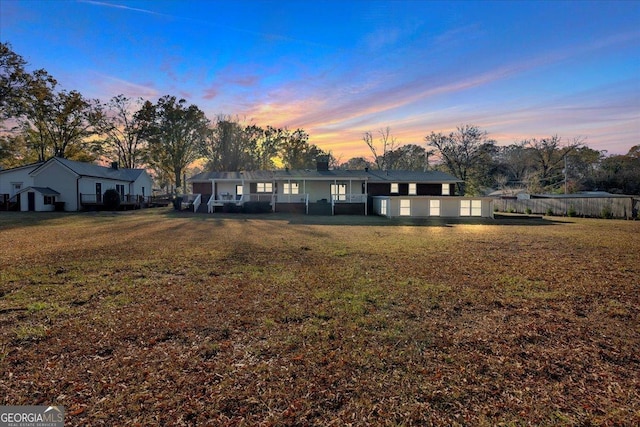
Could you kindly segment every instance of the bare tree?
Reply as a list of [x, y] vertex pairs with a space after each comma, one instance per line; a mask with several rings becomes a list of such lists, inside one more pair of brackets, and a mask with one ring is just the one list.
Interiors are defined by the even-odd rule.
[[551, 137], [538, 140], [534, 139], [524, 141], [523, 145], [532, 153], [535, 172], [541, 187], [546, 188], [552, 188], [566, 181], [563, 173], [566, 159], [569, 154], [583, 146], [582, 142], [583, 138], [575, 138], [563, 145], [561, 138], [556, 135]]
[[143, 102], [141, 98], [133, 99], [127, 97], [121, 94], [114, 97], [104, 106], [102, 106], [103, 111], [100, 117], [98, 129], [101, 134], [105, 136], [104, 143], [104, 148], [107, 155], [113, 158], [117, 158], [118, 162], [122, 167], [129, 168], [135, 168], [140, 166], [142, 162], [142, 154], [144, 143], [142, 132], [146, 122], [136, 115], [137, 111], [141, 109]]
[[495, 141], [488, 138], [488, 133], [473, 125], [461, 125], [453, 132], [447, 135], [440, 133], [437, 134], [433, 132], [425, 138], [428, 145], [434, 147], [442, 159], [445, 166], [451, 174], [464, 181], [458, 184], [459, 194], [465, 194], [465, 189], [471, 178], [478, 173], [484, 163], [490, 158], [489, 154], [495, 149]]
[[368, 131], [364, 133], [362, 139], [369, 148], [373, 156], [374, 163], [379, 170], [387, 170], [393, 167], [392, 161], [389, 157], [389, 153], [395, 150], [397, 145], [397, 141], [395, 137], [391, 135], [390, 127], [387, 127], [378, 131], [379, 137], [377, 142], [375, 142], [372, 132]]

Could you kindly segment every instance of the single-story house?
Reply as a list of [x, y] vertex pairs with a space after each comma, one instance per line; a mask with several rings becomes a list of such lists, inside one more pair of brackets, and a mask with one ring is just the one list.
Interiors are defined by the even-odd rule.
[[152, 179], [144, 169], [131, 169], [119, 168], [116, 162], [109, 167], [54, 157], [46, 162], [0, 171], [0, 201], [4, 201], [4, 207], [24, 211], [45, 211], [57, 209], [71, 211], [101, 207], [104, 192], [108, 189], [115, 189], [121, 195], [121, 204], [134, 208], [143, 206], [151, 195]]
[[[319, 161], [316, 169], [230, 172], [203, 172], [190, 178], [193, 194], [191, 202], [195, 211], [206, 212], [229, 211], [231, 207], [241, 207], [249, 203], [267, 203], [272, 211], [308, 214], [329, 215], [341, 214], [366, 215], [372, 214], [390, 217], [407, 216], [418, 217], [441, 216], [474, 216], [491, 217], [493, 213], [490, 198], [468, 198], [455, 195], [456, 183], [461, 181], [451, 175], [437, 171], [404, 171], [394, 170], [386, 171], [365, 169], [361, 170], [329, 170], [328, 163]], [[434, 206], [441, 206], [438, 211]]]

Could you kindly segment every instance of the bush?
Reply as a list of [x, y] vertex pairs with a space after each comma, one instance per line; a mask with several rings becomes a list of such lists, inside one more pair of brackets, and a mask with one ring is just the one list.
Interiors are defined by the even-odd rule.
[[266, 202], [255, 201], [257, 202], [246, 202], [243, 207], [243, 213], [268, 213], [272, 211], [270, 202], [266, 201]]
[[570, 217], [575, 217], [576, 215], [576, 211], [574, 206], [572, 205], [571, 204], [567, 212], [567, 216]]
[[119, 208], [121, 200], [121, 195], [114, 189], [109, 189], [104, 192], [103, 201], [104, 207], [108, 210], [115, 210]]
[[532, 211], [530, 208], [526, 208], [525, 211], [526, 214], [529, 215], [533, 212]]
[[601, 213], [601, 217], [605, 219], [611, 219], [613, 218], [613, 214], [611, 208], [606, 206], [604, 208], [603, 206]]
[[546, 211], [546, 215], [549, 216], [553, 216], [553, 210], [550, 208], [549, 207]]

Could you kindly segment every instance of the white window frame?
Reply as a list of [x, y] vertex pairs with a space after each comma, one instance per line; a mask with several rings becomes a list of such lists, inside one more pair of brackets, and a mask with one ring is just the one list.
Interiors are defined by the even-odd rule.
[[441, 201], [436, 199], [431, 199], [429, 202], [429, 215], [432, 216], [440, 216], [441, 214]]
[[399, 193], [399, 184], [397, 183], [391, 183], [390, 188], [390, 193]]
[[256, 187], [256, 192], [259, 193], [272, 193], [273, 191], [273, 183], [271, 182], [257, 182]]
[[411, 216], [411, 199], [400, 199], [399, 204], [399, 215], [402, 216]]
[[12, 182], [11, 185], [11, 193], [12, 191], [11, 197], [15, 196], [18, 192], [22, 190], [23, 184], [22, 182]]
[[337, 183], [335, 184], [331, 184], [330, 189], [332, 199], [338, 201], [346, 201], [346, 184], [341, 184]]
[[415, 183], [409, 183], [408, 186], [408, 194], [411, 195], [417, 195], [417, 184]]
[[482, 200], [472, 200], [471, 203], [471, 216], [479, 217], [482, 216]]
[[291, 183], [284, 183], [283, 186], [283, 194], [299, 194], [299, 185], [296, 181]]
[[387, 199], [381, 199], [380, 202], [380, 215], [387, 216], [388, 214], [388, 204], [389, 200]]
[[460, 200], [460, 216], [473, 216], [477, 217], [482, 216], [482, 200], [474, 200], [468, 199], [466, 200]]
[[446, 183], [443, 183], [442, 186], [441, 194], [444, 195], [450, 195], [450, 184]]

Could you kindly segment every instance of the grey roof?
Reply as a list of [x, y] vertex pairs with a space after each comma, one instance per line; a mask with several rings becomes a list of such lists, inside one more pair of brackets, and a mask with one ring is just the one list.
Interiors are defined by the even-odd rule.
[[210, 181], [211, 179], [222, 180], [273, 180], [296, 179], [325, 180], [339, 179], [343, 180], [348, 179], [353, 179], [366, 180], [370, 182], [399, 182], [434, 183], [449, 183], [462, 182], [450, 174], [438, 171], [408, 171], [392, 170], [388, 171], [372, 170], [326, 170], [306, 169], [304, 170], [249, 171], [237, 172], [203, 172], [188, 179], [189, 182], [197, 182]]
[[188, 179], [189, 182], [198, 182], [214, 180], [230, 180], [239, 181], [243, 179], [250, 180], [265, 180], [269, 181], [274, 179], [274, 171], [250, 171], [228, 172], [202, 172]]
[[28, 187], [18, 192], [18, 194], [25, 192], [31, 191], [32, 190], [40, 193], [46, 196], [56, 196], [60, 195], [60, 193], [48, 187]]
[[5, 169], [0, 168], [0, 173], [2, 173], [14, 171], [21, 169], [30, 168], [34, 168], [34, 169], [42, 165], [45, 162], [35, 162], [37, 163], [33, 163], [19, 166], [11, 168]]
[[124, 168], [114, 169], [110, 167], [101, 166], [91, 163], [75, 161], [61, 158], [52, 158], [49, 161], [35, 169], [32, 173], [36, 173], [38, 169], [39, 169], [50, 162], [57, 161], [78, 175], [92, 177], [116, 180], [133, 182], [145, 171], [142, 169], [128, 169]]
[[411, 182], [434, 183], [450, 183], [463, 182], [452, 175], [439, 171], [417, 171], [395, 170], [384, 171], [380, 170], [369, 170], [367, 174], [370, 182]]

